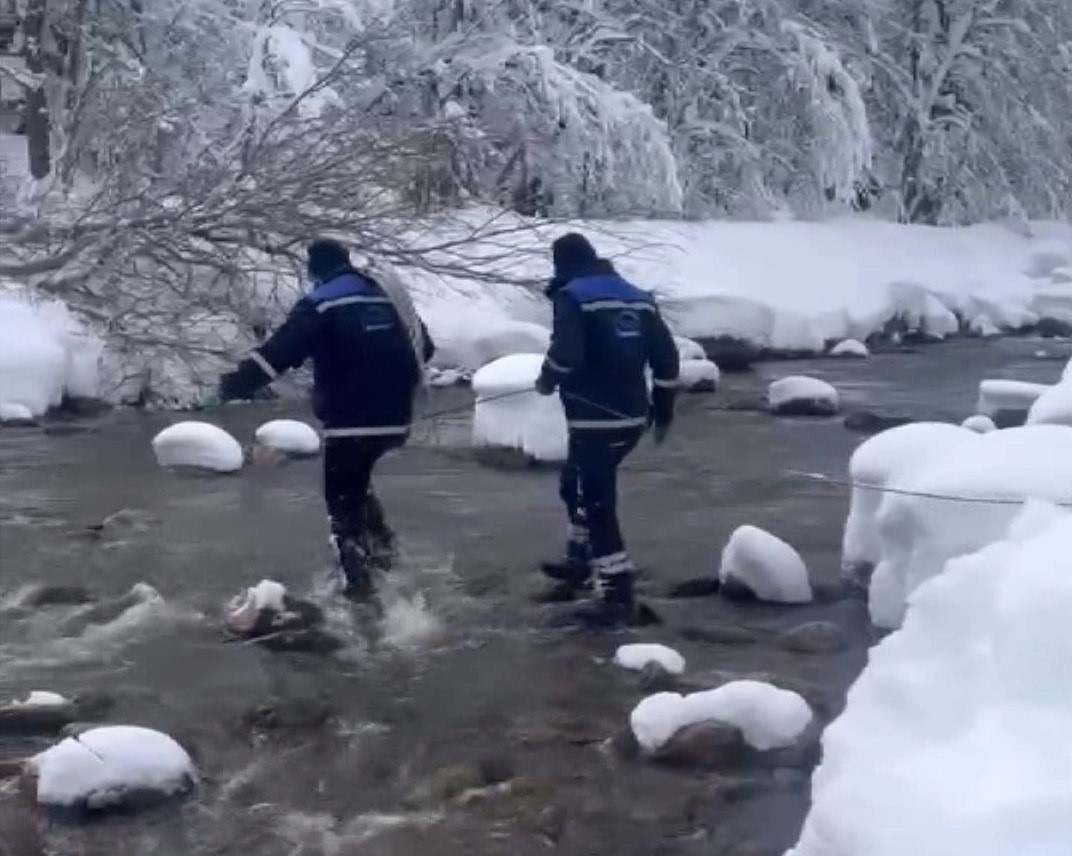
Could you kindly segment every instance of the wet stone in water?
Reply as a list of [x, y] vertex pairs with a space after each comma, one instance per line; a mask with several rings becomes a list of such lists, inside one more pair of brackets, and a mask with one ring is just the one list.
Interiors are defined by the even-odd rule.
[[848, 641], [844, 632], [834, 623], [823, 621], [816, 621], [800, 625], [782, 634], [779, 638], [779, 644], [786, 650], [799, 653], [822, 654], [834, 653], [845, 650], [848, 646]]

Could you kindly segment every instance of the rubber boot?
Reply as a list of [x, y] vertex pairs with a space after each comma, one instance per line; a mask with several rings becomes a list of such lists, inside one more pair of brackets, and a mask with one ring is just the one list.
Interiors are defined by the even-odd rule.
[[397, 556], [397, 537], [386, 521], [382, 505], [374, 492], [370, 490], [367, 495], [364, 508], [366, 543], [369, 564], [382, 571], [389, 571], [394, 564]]
[[570, 525], [566, 550], [562, 559], [541, 563], [541, 571], [552, 581], [552, 585], [536, 599], [541, 602], [556, 603], [572, 601], [581, 593], [591, 590], [593, 576], [590, 558], [591, 553], [587, 528], [580, 526]]
[[372, 576], [366, 552], [356, 538], [346, 536], [336, 540], [339, 563], [345, 578], [344, 596], [357, 600], [368, 598], [373, 593]]
[[638, 624], [638, 612], [634, 593], [635, 571], [626, 554], [620, 553], [613, 556], [594, 560], [593, 565], [596, 571], [596, 592], [593, 598], [578, 608], [574, 615], [577, 622], [583, 629], [594, 631], [609, 631], [621, 629]]

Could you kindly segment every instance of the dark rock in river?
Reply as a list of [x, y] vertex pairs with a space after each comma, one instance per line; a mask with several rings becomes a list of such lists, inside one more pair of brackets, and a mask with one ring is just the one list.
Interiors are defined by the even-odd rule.
[[242, 724], [248, 728], [263, 730], [317, 728], [325, 724], [334, 715], [330, 704], [320, 699], [296, 697], [298, 698], [274, 698], [248, 711], [242, 718]]
[[95, 602], [97, 598], [87, 588], [76, 586], [46, 586], [42, 585], [27, 592], [20, 601], [20, 605], [31, 608], [37, 608], [55, 606], [80, 606]]
[[515, 772], [512, 762], [508, 759], [496, 756], [483, 759], [475, 763], [467, 763], [451, 765], [440, 769], [419, 785], [403, 802], [405, 806], [413, 808], [429, 808], [456, 800], [468, 792], [474, 791], [504, 783], [514, 778]]
[[77, 718], [78, 713], [73, 703], [53, 705], [11, 705], [0, 707], [0, 735], [54, 735]]
[[725, 625], [713, 624], [711, 625], [691, 625], [681, 628], [680, 633], [681, 637], [690, 641], [707, 643], [719, 645], [749, 645], [757, 643], [766, 638], [763, 634], [749, 629], [733, 625]]
[[847, 415], [843, 421], [844, 427], [851, 431], [868, 434], [875, 434], [893, 428], [912, 423], [917, 420], [907, 416], [892, 414], [882, 414], [869, 411], [857, 411]]
[[800, 653], [823, 654], [835, 653], [844, 650], [848, 647], [848, 640], [844, 632], [834, 623], [823, 621], [815, 621], [800, 625], [781, 634], [778, 638], [779, 645], [789, 651]]
[[671, 586], [667, 593], [667, 598], [678, 599], [698, 598], [712, 596], [719, 593], [721, 586], [720, 580], [717, 576], [693, 578], [679, 582]]
[[1072, 323], [1057, 318], [1047, 317], [1040, 320], [1036, 326], [1036, 332], [1040, 337], [1047, 338], [1067, 338], [1072, 337]]
[[751, 371], [753, 363], [761, 358], [761, 350], [755, 345], [742, 339], [729, 336], [718, 336], [711, 338], [703, 338], [695, 340], [700, 344], [708, 358], [719, 366], [721, 371], [730, 373]]
[[821, 726], [814, 721], [791, 746], [768, 750], [758, 750], [746, 742], [740, 729], [733, 725], [712, 720], [689, 725], [676, 732], [665, 745], [649, 756], [653, 762], [676, 767], [726, 770], [748, 768], [776, 769], [789, 768], [799, 769], [812, 766], [818, 761]]

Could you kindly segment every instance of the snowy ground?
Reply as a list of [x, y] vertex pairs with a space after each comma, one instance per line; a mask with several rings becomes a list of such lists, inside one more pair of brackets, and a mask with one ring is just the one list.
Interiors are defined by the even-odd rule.
[[[675, 332], [696, 338], [732, 337], [758, 349], [821, 353], [829, 343], [850, 337], [860, 339], [897, 326], [936, 339], [965, 330], [1012, 330], [1045, 318], [1072, 324], [1072, 286], [1064, 272], [1072, 265], [1072, 228], [1068, 224], [1035, 223], [1029, 236], [997, 224], [951, 229], [899, 225], [860, 218], [826, 222], [708, 223], [654, 222], [575, 224], [636, 283], [657, 291]], [[439, 347], [436, 364], [474, 370], [495, 358], [515, 352], [540, 352], [546, 347], [549, 308], [539, 293], [507, 284], [522, 278], [541, 283], [550, 275], [549, 243], [564, 227], [510, 230], [513, 220], [503, 215], [498, 239], [453, 249], [440, 260], [456, 269], [480, 270], [491, 282], [417, 271], [402, 271]], [[155, 391], [165, 403], [193, 402], [220, 370], [206, 362], [202, 372], [155, 354], [145, 356], [144, 365], [114, 366], [91, 340], [71, 340], [71, 320], [54, 304], [34, 310], [40, 321], [35, 332], [18, 320], [26, 314], [4, 297], [0, 310], [0, 341], [32, 336], [37, 348], [52, 348], [57, 340], [67, 356], [33, 381], [33, 389], [5, 406], [32, 399], [31, 413], [65, 387], [83, 392], [102, 388], [112, 396], [132, 392], [116, 375], [138, 374], [151, 366]], [[219, 334], [227, 320], [207, 318], [187, 331], [190, 340], [202, 326], [215, 347], [226, 341], [238, 357], [251, 344], [238, 327]], [[0, 387], [27, 383], [28, 369], [13, 346], [0, 350]], [[458, 236], [433, 228], [413, 231], [414, 246], [429, 247]], [[473, 222], [488, 212], [473, 212]]]

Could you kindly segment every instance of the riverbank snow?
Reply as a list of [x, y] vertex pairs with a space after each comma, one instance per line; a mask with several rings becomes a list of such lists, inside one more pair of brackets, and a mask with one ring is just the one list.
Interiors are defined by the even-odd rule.
[[980, 383], [977, 407], [977, 414], [988, 416], [996, 421], [1002, 418], [1002, 414], [1026, 415], [1036, 400], [1049, 389], [1048, 385], [1013, 380], [989, 379]]
[[996, 425], [991, 417], [978, 414], [966, 418], [961, 424], [961, 427], [979, 434], [989, 433], [998, 430]]
[[130, 799], [148, 796], [166, 797], [185, 792], [196, 780], [194, 765], [185, 750], [169, 736], [149, 729], [127, 726], [106, 726], [85, 731], [76, 738], [68, 738], [33, 758], [30, 763], [36, 772], [38, 800], [41, 804], [64, 807], [83, 806], [90, 809], [99, 809], [122, 805]]
[[927, 464], [931, 457], [938, 457], [973, 440], [974, 432], [964, 427], [943, 423], [914, 423], [887, 430], [873, 436], [857, 447], [850, 460], [849, 473], [853, 485], [842, 545], [842, 566], [846, 568], [875, 565], [882, 556], [878, 528], [878, 512], [886, 495], [882, 489], [893, 480]]
[[522, 353], [503, 357], [480, 369], [473, 377], [472, 386], [477, 397], [472, 432], [474, 446], [515, 449], [536, 460], [553, 462], [565, 460], [567, 448], [567, 428], [563, 409], [557, 395], [542, 396], [535, 392], [534, 386], [543, 364], [543, 355]]
[[686, 665], [685, 659], [679, 652], [662, 644], [648, 643], [637, 643], [619, 646], [614, 657], [614, 662], [625, 669], [641, 671], [650, 664], [654, 663], [662, 667], [668, 673], [674, 675], [680, 675], [684, 673]]
[[870, 352], [866, 345], [858, 340], [854, 339], [845, 339], [836, 344], [829, 352], [829, 355], [834, 357], [855, 358], [866, 358], [870, 356]]
[[237, 440], [221, 428], [204, 422], [194, 421], [184, 421], [172, 425], [158, 433], [151, 443], [159, 466], [167, 468], [174, 467], [199, 469], [222, 473], [228, 473], [240, 470], [243, 464], [243, 451]]
[[803, 376], [791, 376], [774, 381], [768, 388], [767, 398], [770, 412], [780, 415], [799, 415], [832, 416], [839, 411], [839, 397], [836, 389], [828, 383], [819, 379]]
[[10, 707], [17, 708], [53, 708], [70, 706], [73, 703], [68, 699], [60, 694], [49, 691], [31, 691], [25, 699], [11, 703]]
[[1072, 515], [1038, 507], [1023, 512], [1003, 540], [948, 562], [944, 571], [915, 590], [903, 627], [872, 649], [867, 667], [850, 690], [845, 711], [823, 734], [823, 759], [812, 780], [812, 805], [798, 842], [787, 856], [830, 856], [835, 853], [884, 856], [1064, 856], [1072, 841], [1072, 685], [1069, 679], [1069, 653], [1072, 649], [1072, 578], [1067, 561], [1072, 552]]
[[790, 545], [773, 535], [754, 526], [746, 525], [737, 528], [732, 534], [722, 553], [719, 576], [722, 583], [732, 581], [744, 586], [762, 601], [781, 603], [804, 603], [812, 601], [812, 593], [807, 570], [803, 559]]
[[917, 467], [890, 482], [890, 486], [914, 495], [887, 494], [878, 512], [880, 558], [870, 583], [869, 606], [873, 623], [886, 629], [901, 625], [911, 594], [923, 583], [940, 573], [947, 560], [976, 551], [1003, 536], [1025, 500], [1036, 499], [1072, 505], [1072, 428], [1055, 425], [1034, 425], [973, 436], [969, 443], [953, 444], [939, 455], [928, 456], [925, 467]]
[[680, 729], [702, 722], [711, 721], [732, 725], [740, 729], [745, 741], [754, 748], [763, 751], [790, 746], [797, 740], [811, 722], [812, 712], [806, 701], [797, 694], [760, 681], [742, 680], [728, 683], [714, 689], [683, 695], [667, 692], [655, 694], [642, 700], [630, 714], [630, 725], [638, 743], [647, 752], [659, 751]]
[[1027, 424], [1031, 425], [1040, 424], [1050, 424], [1063, 425], [1072, 428], [1072, 379], [1063, 381], [1044, 392], [1032, 405], [1027, 417]]
[[263, 447], [283, 454], [297, 457], [314, 456], [320, 453], [320, 438], [317, 432], [309, 425], [298, 420], [286, 419], [277, 419], [263, 424], [255, 432], [255, 441]]
[[685, 359], [680, 362], [678, 385], [679, 389], [688, 392], [716, 392], [720, 381], [720, 372], [718, 366], [712, 361], [705, 359]]

